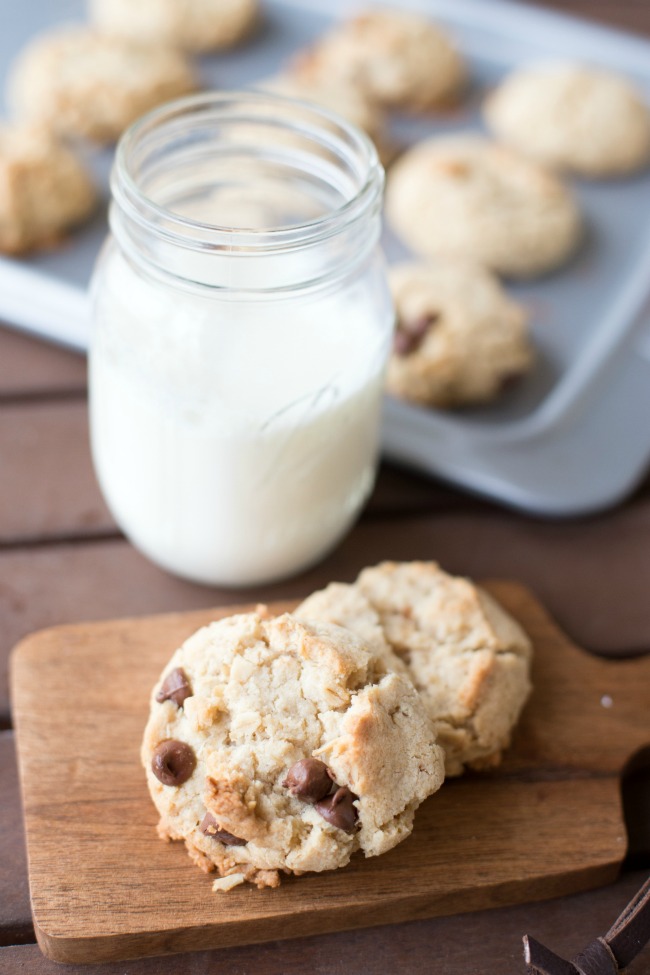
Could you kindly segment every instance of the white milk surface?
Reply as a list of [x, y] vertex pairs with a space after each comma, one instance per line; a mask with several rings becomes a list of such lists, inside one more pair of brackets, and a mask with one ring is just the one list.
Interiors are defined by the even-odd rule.
[[199, 582], [227, 585], [250, 585], [291, 575], [323, 556], [349, 528], [372, 487], [377, 456], [383, 371], [391, 327], [385, 295], [365, 281], [338, 292], [313, 296], [311, 300], [238, 302], [175, 293], [137, 275], [113, 247], [105, 255], [96, 313], [96, 333], [90, 357], [91, 437], [96, 470], [104, 495], [119, 525], [138, 548], [163, 567]]

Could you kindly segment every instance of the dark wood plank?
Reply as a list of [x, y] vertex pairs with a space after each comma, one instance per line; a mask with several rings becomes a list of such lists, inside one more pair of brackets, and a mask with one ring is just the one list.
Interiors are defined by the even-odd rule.
[[362, 516], [364, 518], [404, 515], [412, 516], [426, 513], [469, 509], [475, 510], [493, 507], [491, 502], [477, 498], [427, 475], [384, 462], [380, 466], [374, 491]]
[[[33, 541], [78, 538], [118, 531], [102, 499], [91, 462], [86, 404], [84, 400], [62, 401], [44, 399], [37, 402], [0, 405], [0, 470], [4, 471], [0, 512], [0, 545], [16, 545]], [[383, 464], [366, 513], [366, 517], [383, 517], [457, 508], [473, 504], [467, 497], [428, 478]]]
[[22, 944], [35, 941], [30, 907], [24, 833], [13, 732], [0, 732], [0, 781], [2, 785], [2, 798], [0, 802], [0, 945]]
[[351, 581], [362, 567], [386, 559], [438, 559], [448, 571], [475, 577], [515, 578], [528, 585], [578, 645], [611, 654], [650, 650], [650, 602], [647, 597], [650, 574], [650, 501], [601, 518], [575, 523], [545, 523], [494, 511], [365, 521], [358, 525], [336, 551], [320, 565], [297, 578], [251, 590], [211, 589], [179, 580], [158, 569], [122, 540], [0, 552], [0, 618], [3, 624], [0, 648], [0, 720], [9, 721], [5, 663], [11, 646], [26, 633], [52, 624], [195, 608], [256, 600], [299, 598], [333, 580]]
[[628, 31], [650, 34], [650, 9], [646, 0], [626, 0], [622, 2], [618, 0], [547, 0], [543, 3], [524, 0], [531, 6], [555, 8], [565, 13], [599, 22]]
[[0, 469], [2, 473], [2, 503], [0, 507], [0, 544], [15, 544], [40, 539], [117, 533], [113, 521], [102, 500], [92, 467], [89, 448], [86, 409], [84, 401], [44, 401], [0, 406]]
[[64, 393], [82, 395], [86, 387], [86, 363], [84, 357], [4, 326], [0, 326], [0, 401], [7, 398]]
[[[94, 474], [90, 452], [86, 403], [82, 401], [47, 400], [0, 406], [0, 469], [3, 473], [0, 512], [0, 545], [17, 545], [39, 541], [84, 538], [106, 533], [117, 534], [118, 529], [104, 503]], [[503, 510], [487, 501], [482, 501], [433, 479], [384, 463], [380, 468], [375, 489], [361, 518], [366, 519], [454, 512], [498, 513]], [[635, 504], [650, 497], [650, 479], [637, 494]], [[600, 517], [608, 519], [611, 513]]]
[[[625, 832], [620, 800], [620, 775], [631, 757], [650, 744], [646, 689], [650, 681], [650, 658], [616, 663], [599, 660], [572, 646], [529, 592], [514, 582], [485, 585], [529, 632], [536, 652], [533, 670], [534, 690], [503, 764], [491, 774], [470, 776], [448, 783], [419, 809], [413, 836], [389, 856], [366, 860], [355, 856], [347, 869], [284, 882], [271, 896], [241, 888], [220, 899], [216, 913], [208, 879], [189, 863], [184, 850], [160, 843], [153, 828], [156, 820], [137, 757], [151, 688], [174, 648], [201, 625], [242, 607], [49, 629], [22, 642], [13, 661], [14, 703], [36, 934], [48, 956], [63, 962], [107, 960], [270, 940], [281, 927], [283, 938], [405, 920], [545, 898], [606, 883], [616, 876], [625, 854]], [[292, 602], [269, 607], [276, 614], [292, 609]], [[607, 691], [615, 705], [604, 709], [600, 697]], [[56, 709], [43, 708], [43, 700], [56, 701]], [[124, 675], [128, 672], [129, 694], [124, 694]], [[49, 831], [50, 820], [59, 823], [57, 832]]]
[[[36, 945], [0, 949], [0, 975], [189, 975], [305, 975], [339, 975], [433, 975], [525, 975], [521, 938], [526, 932], [569, 958], [599, 935], [604, 934], [646, 878], [644, 870], [624, 874], [617, 882], [598, 890], [541, 903], [378, 928], [320, 936], [288, 942], [236, 948], [102, 965], [62, 965], [45, 959]], [[647, 975], [650, 965], [650, 949], [646, 949], [626, 971], [626, 975]]]

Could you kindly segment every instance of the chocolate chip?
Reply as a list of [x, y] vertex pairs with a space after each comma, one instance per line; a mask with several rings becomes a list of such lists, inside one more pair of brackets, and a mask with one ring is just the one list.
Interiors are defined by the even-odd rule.
[[334, 794], [316, 803], [315, 808], [330, 824], [348, 833], [354, 833], [357, 827], [358, 811], [352, 803], [359, 798], [346, 787], [340, 787]]
[[232, 846], [245, 845], [247, 841], [243, 839], [239, 838], [225, 830], [220, 829], [217, 821], [211, 813], [207, 812], [200, 825], [201, 831], [206, 835], [218, 841], [227, 846]]
[[410, 323], [399, 319], [394, 337], [393, 348], [396, 355], [403, 357], [410, 355], [419, 348], [432, 325], [437, 321], [440, 316], [436, 311], [421, 316]]
[[521, 380], [524, 374], [522, 371], [514, 371], [502, 374], [499, 380], [499, 391], [503, 393], [507, 392], [514, 388]]
[[161, 742], [154, 750], [151, 766], [154, 774], [164, 785], [173, 786], [179, 786], [189, 779], [196, 766], [196, 757], [191, 747], [186, 743], [172, 739], [168, 739]]
[[332, 788], [333, 776], [326, 764], [314, 758], [307, 758], [298, 761], [292, 766], [283, 782], [283, 786], [289, 790], [295, 797], [309, 803], [315, 803], [323, 799], [328, 795]]
[[180, 708], [187, 697], [192, 696], [192, 690], [184, 670], [180, 668], [176, 668], [167, 675], [156, 695], [156, 701], [161, 703], [167, 700], [171, 700]]

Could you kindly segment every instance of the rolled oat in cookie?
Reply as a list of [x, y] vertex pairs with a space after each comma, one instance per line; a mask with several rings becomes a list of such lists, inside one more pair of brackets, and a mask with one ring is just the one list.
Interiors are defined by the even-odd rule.
[[392, 354], [388, 365], [387, 388], [393, 395], [423, 405], [447, 408], [485, 402], [495, 399], [518, 378], [527, 373], [533, 362], [532, 346], [528, 336], [526, 309], [509, 297], [496, 277], [480, 266], [465, 262], [440, 260], [433, 262], [411, 262], [395, 266], [390, 270], [390, 283], [397, 314], [397, 323]]
[[614, 72], [575, 63], [526, 64], [508, 75], [488, 98], [484, 107], [486, 121], [497, 137], [514, 148], [549, 166], [570, 170], [590, 178], [604, 178], [628, 175], [650, 164], [650, 109], [641, 92], [628, 80]]
[[531, 690], [530, 671], [532, 644], [520, 626], [493, 598], [469, 580], [447, 574], [435, 562], [384, 563], [363, 570], [353, 585], [333, 584], [307, 598], [296, 610], [294, 616], [336, 622], [363, 634], [380, 628], [389, 646], [405, 666], [421, 696], [446, 756], [445, 773], [450, 776], [461, 774], [465, 767], [483, 768], [498, 764]]
[[385, 113], [380, 105], [360, 88], [348, 82], [321, 79], [311, 83], [289, 73], [271, 77], [258, 84], [263, 90], [295, 99], [312, 103], [340, 116], [366, 133], [374, 143], [379, 157], [384, 165], [388, 165], [392, 160], [397, 150], [388, 135]]
[[97, 195], [93, 185], [83, 166], [71, 150], [40, 126], [30, 125], [0, 126], [0, 253], [19, 254], [56, 244], [64, 238], [67, 232], [88, 218], [96, 207]]
[[336, 625], [251, 613], [225, 618], [198, 631], [177, 650], [154, 689], [141, 753], [150, 791], [160, 816], [160, 837], [184, 841], [190, 855], [204, 870], [220, 872], [214, 888], [223, 891], [245, 881], [264, 887], [278, 885], [281, 874], [328, 870], [344, 866], [358, 849], [368, 857], [387, 852], [410, 834], [417, 805], [442, 785], [444, 757], [418, 694], [407, 677], [388, 668], [389, 650]]
[[174, 46], [191, 51], [205, 51], [229, 48], [239, 43], [253, 31], [259, 19], [259, 0], [136, 0], [90, 0], [89, 11], [92, 19], [99, 29], [106, 33], [147, 43]]
[[159, 45], [150, 45], [108, 36], [81, 25], [48, 31], [33, 39], [19, 55], [11, 71], [8, 83], [8, 102], [14, 114], [19, 118], [36, 122], [61, 136], [91, 139], [101, 143], [115, 141], [126, 127], [145, 112], [173, 98], [195, 90], [197, 83], [193, 70], [184, 56], [176, 50]]
[[415, 253], [430, 259], [447, 258], [475, 262], [507, 277], [522, 278], [544, 274], [565, 263], [577, 248], [582, 236], [582, 218], [573, 194], [557, 177], [526, 157], [471, 132], [432, 137], [413, 145], [393, 165], [387, 178], [386, 213], [392, 228]]
[[334, 27], [310, 49], [298, 56], [291, 69], [296, 78], [307, 84], [319, 85], [342, 84], [356, 87], [360, 93], [387, 108], [398, 107], [411, 112], [425, 112], [456, 100], [466, 78], [466, 69], [462, 58], [444, 30], [428, 18], [409, 11], [376, 8], [367, 10]]

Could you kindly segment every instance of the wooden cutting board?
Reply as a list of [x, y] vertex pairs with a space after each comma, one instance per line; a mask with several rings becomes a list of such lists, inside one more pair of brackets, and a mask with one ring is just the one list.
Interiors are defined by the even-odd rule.
[[[620, 796], [620, 774], [633, 754], [650, 743], [650, 659], [607, 661], [589, 656], [572, 645], [528, 592], [517, 584], [496, 582], [485, 585], [522, 624], [534, 641], [533, 691], [504, 764], [496, 771], [450, 780], [417, 811], [415, 834], [390, 853], [367, 861], [357, 854], [348, 868], [325, 874], [286, 878], [279, 890], [238, 888], [226, 894], [211, 893], [211, 879], [193, 866], [181, 845], [160, 843], [155, 833], [156, 813], [148, 795], [138, 755], [150, 690], [173, 650], [198, 626], [232, 612], [234, 608], [60, 627], [31, 635], [15, 649], [12, 660], [13, 697], [26, 828], [32, 908], [39, 945], [48, 957], [61, 962], [94, 962], [242, 944], [467, 911], [560, 895], [612, 881], [627, 850]], [[293, 604], [274, 604], [273, 611], [289, 610]]]

